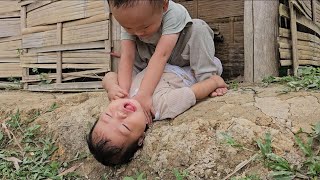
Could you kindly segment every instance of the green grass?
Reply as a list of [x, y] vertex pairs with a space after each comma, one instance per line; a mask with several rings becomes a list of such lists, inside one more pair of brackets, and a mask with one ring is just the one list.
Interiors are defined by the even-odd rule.
[[[30, 122], [40, 115], [40, 111], [36, 111], [34, 115], [30, 119], [24, 120], [21, 117], [19, 109], [16, 113], [12, 114], [7, 121], [3, 123], [0, 133], [0, 179], [24, 179], [28, 180], [47, 179], [77, 179], [81, 178], [77, 173], [71, 172], [64, 175], [58, 175], [62, 172], [68, 169], [73, 160], [69, 161], [61, 162], [53, 156], [58, 148], [55, 145], [55, 140], [50, 137], [50, 135], [41, 136], [44, 132], [40, 132], [41, 126], [37, 124], [31, 124]], [[78, 154], [73, 161], [83, 158], [85, 156]], [[48, 110], [53, 111], [55, 106], [53, 106]]]
[[[296, 148], [301, 151], [304, 156], [305, 160], [301, 164], [297, 165], [293, 165], [289, 163], [286, 159], [274, 153], [272, 147], [272, 138], [270, 133], [266, 133], [263, 139], [257, 139], [256, 143], [259, 149], [260, 159], [264, 166], [270, 170], [269, 177], [276, 180], [306, 179], [315, 180], [320, 178], [320, 154], [319, 156], [320, 148], [319, 146], [320, 142], [320, 122], [319, 122], [312, 126], [313, 132], [309, 133], [303, 132], [302, 128], [295, 136]], [[237, 142], [229, 135], [223, 132], [222, 134], [226, 143], [233, 147], [239, 148], [243, 150], [251, 150], [246, 148], [242, 145]], [[260, 179], [260, 177], [255, 175], [250, 177], [250, 175], [243, 178], [234, 177], [230, 179], [234, 180], [251, 180]], [[308, 137], [303, 139], [299, 135], [303, 133]]]
[[189, 175], [188, 171], [187, 170], [181, 171], [177, 170], [179, 169], [174, 169], [173, 172], [174, 176], [175, 174], [176, 180], [182, 180], [186, 179]]
[[284, 84], [288, 86], [289, 90], [298, 91], [302, 89], [307, 90], [320, 90], [320, 68], [311, 67], [309, 66], [305, 66], [307, 67], [303, 67], [298, 70], [298, 76], [290, 76], [278, 77], [270, 76], [263, 79], [263, 82], [267, 85], [271, 83], [277, 83]]

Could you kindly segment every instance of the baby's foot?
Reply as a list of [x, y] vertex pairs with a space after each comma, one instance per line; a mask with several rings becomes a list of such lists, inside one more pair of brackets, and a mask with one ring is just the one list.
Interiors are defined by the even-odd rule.
[[211, 97], [222, 96], [227, 93], [228, 89], [226, 88], [218, 88], [210, 94]]

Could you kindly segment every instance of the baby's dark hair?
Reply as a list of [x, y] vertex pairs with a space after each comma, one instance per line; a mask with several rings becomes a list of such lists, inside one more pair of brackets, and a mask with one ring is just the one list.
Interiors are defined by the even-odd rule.
[[[139, 1], [142, 1], [140, 0], [108, 0], [110, 4], [116, 8], [125, 7], [123, 8], [131, 7], [135, 6]], [[142, 0], [144, 1], [149, 1], [152, 6], [155, 7], [160, 7], [162, 6], [164, 1], [167, 1], [165, 0]]]
[[142, 147], [138, 145], [138, 140], [134, 142], [127, 147], [120, 147], [114, 146], [110, 140], [106, 138], [102, 138], [98, 139], [98, 137], [93, 138], [93, 132], [95, 128], [97, 123], [100, 120], [97, 120], [94, 124], [86, 138], [87, 143], [90, 151], [93, 154], [94, 158], [102, 164], [106, 166], [114, 166], [123, 164], [127, 163], [131, 161], [136, 151]]

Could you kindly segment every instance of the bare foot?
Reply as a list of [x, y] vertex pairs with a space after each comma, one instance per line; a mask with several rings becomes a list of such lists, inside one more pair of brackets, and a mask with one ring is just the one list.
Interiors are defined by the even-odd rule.
[[228, 89], [226, 88], [218, 88], [210, 94], [210, 97], [222, 96], [227, 93]]

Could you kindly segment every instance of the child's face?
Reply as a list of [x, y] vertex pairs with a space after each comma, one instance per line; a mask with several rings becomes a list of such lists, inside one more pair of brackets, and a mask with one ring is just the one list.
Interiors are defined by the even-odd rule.
[[162, 21], [163, 13], [167, 10], [168, 6], [168, 1], [164, 1], [163, 7], [153, 7], [150, 3], [149, 1], [143, 0], [142, 0], [132, 7], [128, 7], [112, 8], [112, 12], [114, 16], [123, 28], [125, 28], [127, 32], [133, 35], [135, 35], [141, 38], [146, 38], [150, 37], [159, 30]]
[[111, 141], [113, 145], [118, 146], [126, 146], [132, 143], [141, 138], [141, 144], [143, 141], [144, 135], [144, 131], [147, 124], [147, 120], [144, 112], [141, 106], [138, 101], [131, 99], [118, 99], [111, 102], [108, 106], [105, 112], [102, 113], [99, 120], [96, 125], [94, 132], [98, 134], [98, 136], [102, 137], [106, 137]]

